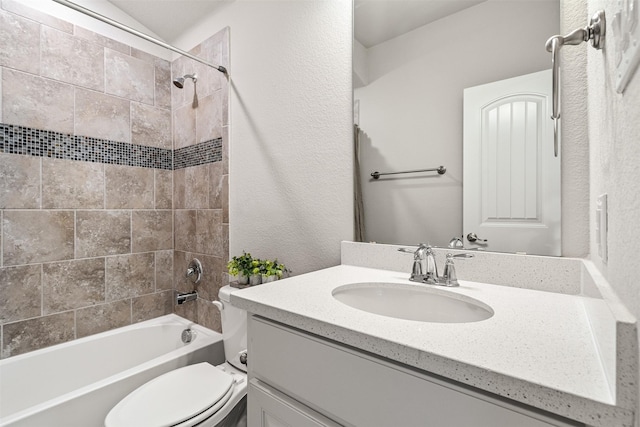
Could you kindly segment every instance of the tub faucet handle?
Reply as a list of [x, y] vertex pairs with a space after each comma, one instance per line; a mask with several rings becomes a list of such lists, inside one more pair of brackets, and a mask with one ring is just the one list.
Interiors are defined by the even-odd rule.
[[197, 284], [201, 281], [203, 271], [201, 262], [196, 258], [194, 258], [189, 265], [186, 273], [186, 277], [190, 279], [192, 283]]

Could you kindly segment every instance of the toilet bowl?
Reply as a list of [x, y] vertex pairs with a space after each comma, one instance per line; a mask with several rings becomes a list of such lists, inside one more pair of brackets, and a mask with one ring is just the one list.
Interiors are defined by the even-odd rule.
[[220, 289], [219, 296], [221, 302], [213, 302], [221, 311], [221, 323], [226, 362], [222, 365], [214, 366], [205, 362], [183, 367], [159, 376], [136, 389], [114, 406], [105, 419], [105, 427], [197, 427], [238, 426], [246, 425], [246, 395], [247, 387], [246, 364], [247, 333], [246, 324], [246, 312], [230, 305], [230, 294], [237, 289], [226, 286]]

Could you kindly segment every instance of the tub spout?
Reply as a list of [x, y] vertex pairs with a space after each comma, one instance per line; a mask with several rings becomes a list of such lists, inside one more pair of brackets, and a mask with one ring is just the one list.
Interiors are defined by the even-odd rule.
[[198, 296], [196, 291], [192, 291], [194, 292], [186, 293], [180, 293], [176, 295], [176, 303], [179, 305], [183, 304], [184, 302], [196, 300]]

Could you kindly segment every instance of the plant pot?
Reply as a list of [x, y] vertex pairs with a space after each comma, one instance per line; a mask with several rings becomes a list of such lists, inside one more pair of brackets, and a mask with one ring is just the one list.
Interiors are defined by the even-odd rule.
[[249, 283], [249, 277], [244, 275], [240, 273], [236, 276], [238, 284], [243, 285], [245, 285]]
[[253, 286], [261, 284], [261, 275], [257, 274], [256, 274], [249, 276], [249, 283], [252, 287]]
[[274, 275], [269, 276], [265, 275], [262, 275], [262, 284], [272, 282], [278, 280], [278, 277]]

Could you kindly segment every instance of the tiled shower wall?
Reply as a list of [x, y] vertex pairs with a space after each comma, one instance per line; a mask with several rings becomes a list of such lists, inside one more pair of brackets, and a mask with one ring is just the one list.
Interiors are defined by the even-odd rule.
[[[170, 62], [8, 0], [3, 0], [0, 12], [0, 218], [0, 357], [7, 357], [173, 312], [174, 289], [188, 289], [183, 277], [188, 250], [205, 258], [205, 278], [198, 291], [206, 298], [213, 297], [224, 276], [222, 270], [226, 257], [223, 228], [223, 197], [227, 197], [223, 148], [223, 125], [227, 109], [226, 79], [215, 76], [214, 80], [199, 79], [197, 109], [184, 96], [193, 96], [193, 91], [172, 92]], [[195, 228], [179, 235], [200, 242], [174, 254], [174, 220], [182, 218], [174, 206], [195, 209]], [[219, 318], [207, 302], [199, 301], [181, 305], [181, 314], [210, 327], [219, 327]], [[202, 44], [221, 60], [229, 33], [225, 31]], [[190, 196], [191, 189], [205, 191], [206, 202]], [[221, 247], [213, 249], [210, 237]], [[180, 124], [172, 126], [173, 115]]]
[[[228, 134], [228, 82], [226, 77], [218, 71], [182, 56], [171, 64], [174, 77], [196, 73], [197, 81], [194, 85], [190, 79], [186, 79], [183, 90], [172, 86], [172, 105], [174, 129], [174, 225], [175, 229], [174, 282], [177, 292], [197, 291], [199, 296], [195, 303], [186, 303], [176, 307], [176, 313], [220, 332], [220, 314], [210, 300], [217, 299], [218, 289], [227, 282], [226, 267], [228, 256]], [[229, 33], [227, 28], [192, 49], [191, 53], [212, 63], [228, 66]], [[192, 258], [200, 259], [204, 272], [202, 282], [194, 286], [184, 275]], [[221, 153], [214, 161], [183, 162], [183, 156], [198, 156], [202, 158], [212, 153]], [[213, 147], [209, 147], [207, 141], [213, 141]], [[192, 166], [181, 167], [186, 162]]]

